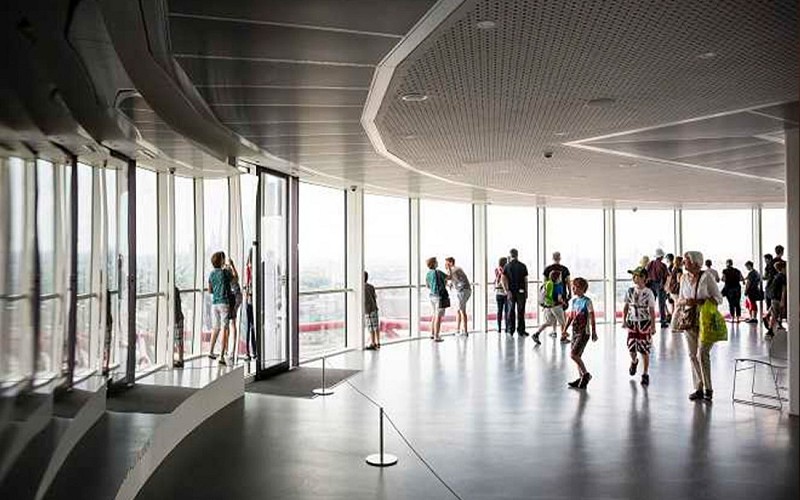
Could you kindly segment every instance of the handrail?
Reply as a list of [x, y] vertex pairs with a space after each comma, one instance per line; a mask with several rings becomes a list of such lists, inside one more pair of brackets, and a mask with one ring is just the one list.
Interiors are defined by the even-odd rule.
[[299, 292], [299, 296], [321, 295], [330, 294], [353, 292], [353, 289], [349, 288], [345, 288], [341, 289], [331, 289], [323, 290], [307, 291], [303, 291]]

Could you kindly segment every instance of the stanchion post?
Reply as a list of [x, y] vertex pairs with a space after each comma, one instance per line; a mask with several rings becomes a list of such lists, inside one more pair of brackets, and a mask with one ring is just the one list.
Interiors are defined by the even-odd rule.
[[378, 467], [385, 467], [394, 465], [398, 462], [398, 458], [396, 456], [384, 453], [384, 410], [381, 406], [379, 409], [379, 454], [372, 454], [366, 457], [366, 462], [370, 465]]
[[322, 357], [322, 387], [314, 389], [312, 392], [316, 395], [322, 396], [326, 396], [334, 394], [334, 392], [326, 387], [325, 373], [326, 367], [326, 357]]

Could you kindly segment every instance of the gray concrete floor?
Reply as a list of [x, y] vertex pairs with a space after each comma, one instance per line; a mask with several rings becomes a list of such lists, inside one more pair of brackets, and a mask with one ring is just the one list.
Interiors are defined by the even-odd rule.
[[[379, 352], [348, 353], [329, 360], [329, 366], [364, 370], [349, 381], [381, 403], [408, 439], [462, 499], [664, 498], [777, 499], [798, 497], [799, 447], [798, 419], [778, 412], [731, 403], [732, 357], [742, 354], [766, 352], [767, 344], [753, 326], [732, 327], [730, 341], [717, 344], [712, 354], [716, 398], [713, 403], [692, 403], [686, 398], [692, 387], [684, 337], [665, 330], [655, 336], [650, 388], [642, 388], [637, 377], [629, 377], [624, 330], [600, 326], [600, 342], [589, 344], [584, 357], [594, 378], [586, 391], [567, 389], [566, 382], [577, 377], [567, 347], [546, 336], [536, 349], [532, 341], [495, 333], [473, 334], [468, 339], [448, 337], [444, 343], [434, 345], [428, 339], [386, 346]], [[405, 498], [428, 499], [455, 498], [423, 465], [393, 431], [387, 429], [386, 450], [399, 456], [399, 465], [381, 470], [365, 465], [364, 456], [377, 451], [377, 409], [345, 383], [330, 397], [311, 400], [249, 394], [207, 421], [182, 443], [152, 477], [138, 498], [293, 498]]]

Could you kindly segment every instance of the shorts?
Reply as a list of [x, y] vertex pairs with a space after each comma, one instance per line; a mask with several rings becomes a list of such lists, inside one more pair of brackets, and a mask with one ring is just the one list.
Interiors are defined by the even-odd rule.
[[379, 318], [378, 311], [374, 311], [365, 315], [365, 319], [366, 325], [368, 329], [371, 333], [375, 333], [379, 332]]
[[444, 316], [445, 312], [445, 308], [440, 307], [440, 298], [435, 296], [431, 296], [430, 299], [432, 310], [433, 315], [440, 318]]
[[648, 333], [643, 333], [650, 330], [651, 320], [642, 320], [628, 323], [628, 332], [627, 347], [629, 352], [632, 353], [650, 354], [652, 343], [652, 336]]
[[471, 289], [457, 290], [458, 308], [461, 311], [466, 311], [466, 306], [468, 301], [471, 296]]
[[220, 304], [212, 304], [211, 308], [212, 324], [212, 328], [216, 330], [221, 328], [226, 329], [228, 328], [229, 314], [229, 305], [225, 303]]
[[231, 321], [236, 321], [238, 314], [239, 308], [239, 304], [229, 304], [228, 307], [228, 320]]
[[573, 333], [571, 344], [571, 352], [573, 355], [582, 356], [585, 348], [591, 336], [588, 334], [577, 334]]
[[565, 323], [565, 313], [563, 308], [559, 306], [555, 306], [548, 308], [544, 308], [544, 312], [543, 317], [544, 320], [541, 326], [543, 327], [561, 325], [562, 327]]

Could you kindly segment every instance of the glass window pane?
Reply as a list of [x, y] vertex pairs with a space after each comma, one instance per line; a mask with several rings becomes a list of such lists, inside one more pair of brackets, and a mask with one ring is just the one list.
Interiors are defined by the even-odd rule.
[[106, 182], [107, 237], [108, 252], [106, 266], [107, 266], [108, 286], [108, 290], [118, 290], [119, 286], [118, 279], [118, 271], [116, 261], [118, 250], [117, 217], [118, 219], [117, 200], [117, 171], [113, 169], [109, 168], [105, 170]]
[[345, 299], [345, 292], [325, 294], [305, 295], [299, 297], [299, 350], [302, 359], [309, 359], [324, 353], [344, 348], [346, 336]]
[[[428, 270], [425, 264], [425, 260], [431, 257], [437, 257], [440, 269], [444, 270], [444, 258], [449, 257], [454, 257], [457, 265], [463, 269], [471, 281], [475, 281], [473, 274], [473, 229], [472, 208], [471, 204], [426, 200], [420, 200], [420, 241], [421, 255], [420, 278], [423, 283]], [[427, 299], [427, 293], [422, 293], [425, 302]]]
[[714, 210], [686, 210], [682, 211], [683, 219], [683, 251], [689, 251], [694, 250], [702, 252], [705, 259], [711, 259], [714, 267], [719, 273], [724, 267], [726, 259], [733, 259], [735, 268], [744, 269], [744, 262], [753, 258], [751, 209]]
[[206, 179], [203, 181], [204, 221], [205, 259], [204, 266], [208, 273], [212, 269], [210, 258], [214, 252], [222, 251], [228, 254], [229, 212], [228, 179]]
[[157, 297], [152, 297], [148, 298], [138, 298], [136, 304], [136, 325], [137, 341], [136, 352], [137, 360], [136, 364], [137, 370], [142, 370], [153, 366], [156, 362], [155, 350], [156, 342], [157, 308]]
[[[408, 337], [411, 335], [410, 322], [410, 305], [411, 289], [391, 289], [385, 290], [377, 289], [376, 293], [379, 310], [380, 327], [381, 337], [382, 341], [390, 341]], [[369, 344], [369, 331], [366, 330], [366, 343]]]
[[90, 334], [91, 298], [86, 298], [77, 302], [76, 314], [77, 318], [76, 323], [76, 340], [75, 363], [75, 369], [76, 373], [86, 370], [91, 369]]
[[630, 276], [627, 271], [637, 266], [644, 255], [652, 259], [655, 253], [656, 248], [661, 248], [666, 253], [675, 253], [674, 214], [673, 210], [629, 210], [619, 209], [615, 211], [616, 253], [616, 275], [619, 279], [628, 280]]
[[345, 288], [345, 199], [343, 191], [309, 184], [301, 183], [299, 187], [299, 255], [300, 291], [307, 291]]
[[539, 279], [532, 274], [535, 272], [537, 259], [537, 235], [538, 229], [536, 207], [487, 206], [487, 267], [489, 274], [487, 279], [490, 284], [494, 282], [494, 271], [498, 264], [499, 257], [508, 257], [510, 248], [516, 248], [519, 252], [519, 260], [527, 264], [531, 274], [530, 279]]
[[157, 173], [137, 167], [136, 174], [136, 221], [137, 231], [136, 235], [137, 281], [137, 294], [149, 293], [158, 291], [158, 225], [157, 210], [158, 206], [157, 187]]
[[400, 198], [370, 195], [366, 195], [364, 203], [364, 231], [365, 269], [369, 274], [370, 283], [376, 286], [397, 285], [408, 285], [410, 281], [409, 260], [410, 245], [409, 216], [409, 200], [405, 198]]
[[258, 184], [258, 178], [254, 175], [241, 175], [240, 179], [241, 193], [241, 209], [243, 228], [243, 246], [245, 259], [256, 237], [256, 204]]
[[181, 304], [181, 308], [184, 318], [183, 332], [184, 346], [184, 353], [187, 355], [194, 353], [193, 344], [194, 337], [193, 336], [194, 315], [195, 292], [180, 293]]
[[196, 254], [195, 247], [196, 243], [195, 230], [195, 206], [194, 179], [182, 177], [175, 177], [175, 281], [177, 288], [182, 289], [195, 289], [195, 262]]
[[93, 167], [78, 163], [78, 276], [77, 289], [79, 294], [88, 293], [91, 286], [92, 229], [92, 210], [93, 194], [92, 183]]
[[562, 257], [561, 264], [569, 268], [571, 277], [583, 277], [587, 279], [604, 279], [604, 225], [602, 209], [566, 208], [546, 208], [546, 254], [543, 260], [549, 264], [553, 252], [559, 251]]
[[18, 158], [11, 158], [8, 163], [9, 184], [8, 189], [9, 200], [8, 204], [10, 221], [9, 242], [8, 280], [9, 286], [9, 294], [21, 292], [25, 286], [22, 282], [22, 274], [24, 263], [24, 235], [23, 230], [25, 223], [25, 168], [24, 161]]
[[38, 244], [40, 262], [41, 282], [41, 294], [52, 294], [55, 290], [55, 223], [56, 219], [55, 206], [55, 181], [53, 164], [39, 159], [37, 163], [37, 208]]
[[[775, 246], [780, 245], [786, 247], [787, 243], [787, 223], [786, 210], [782, 208], [774, 209], [763, 209], [761, 222], [762, 226], [762, 248], [764, 254], [769, 253], [775, 255]], [[791, 249], [785, 249], [784, 258], [787, 257]]]

